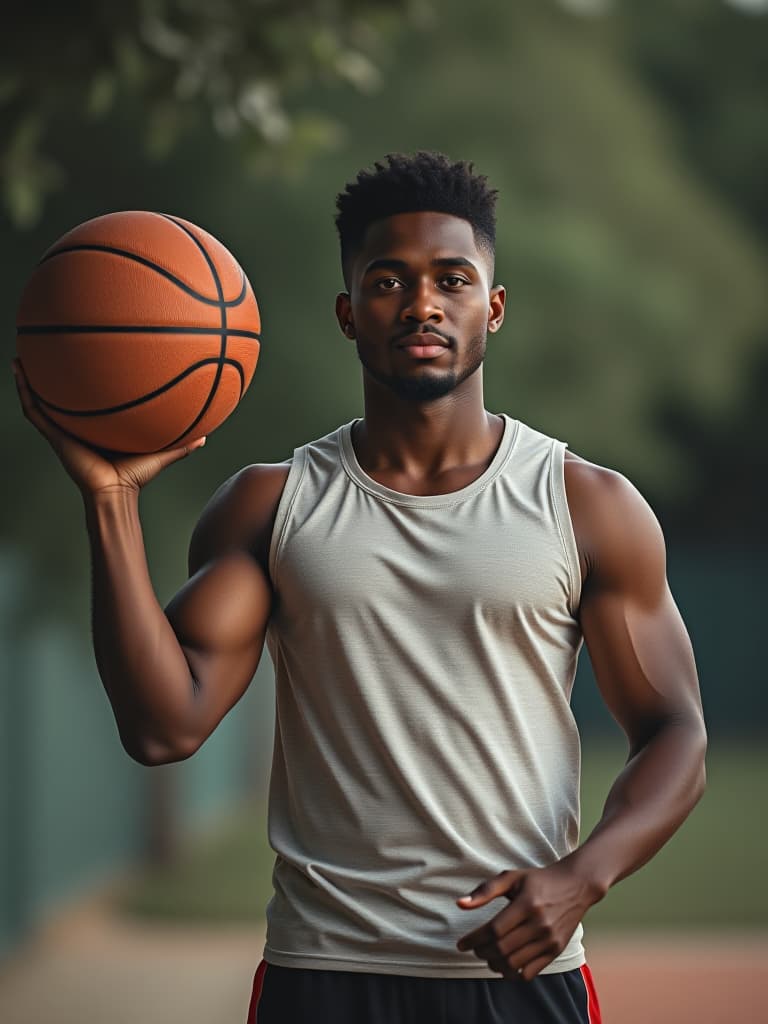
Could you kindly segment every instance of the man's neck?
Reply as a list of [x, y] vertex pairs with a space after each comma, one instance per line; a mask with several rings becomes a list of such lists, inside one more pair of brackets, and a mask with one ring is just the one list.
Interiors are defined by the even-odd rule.
[[365, 416], [355, 427], [352, 439], [359, 465], [369, 476], [394, 489], [412, 493], [444, 493], [467, 485], [487, 468], [499, 445], [503, 432], [503, 419], [484, 410], [481, 379], [458, 388], [442, 398], [427, 402], [418, 402], [400, 398], [383, 386], [367, 380], [365, 388]]

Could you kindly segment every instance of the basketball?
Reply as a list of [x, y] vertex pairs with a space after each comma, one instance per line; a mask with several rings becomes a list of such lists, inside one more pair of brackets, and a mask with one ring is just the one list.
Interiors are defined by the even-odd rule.
[[35, 398], [46, 416], [75, 437], [95, 447], [126, 453], [146, 453], [177, 447], [212, 432], [233, 412], [251, 381], [260, 350], [260, 316], [253, 290], [237, 261], [217, 239], [199, 227], [180, 218], [151, 212], [129, 211], [102, 215], [73, 228], [48, 249], [24, 288], [17, 313], [17, 351]]

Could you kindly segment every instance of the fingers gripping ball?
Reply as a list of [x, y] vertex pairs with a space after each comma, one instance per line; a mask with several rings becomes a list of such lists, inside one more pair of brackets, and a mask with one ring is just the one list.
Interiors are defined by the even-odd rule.
[[17, 350], [31, 387], [43, 412], [60, 427], [91, 445], [120, 452], [145, 453], [178, 447], [210, 433], [232, 413], [252, 379], [260, 348], [260, 315], [253, 291], [237, 261], [219, 241], [197, 226], [179, 218], [149, 212], [131, 211], [109, 214], [85, 222], [64, 235], [45, 254], [22, 292], [17, 318]]

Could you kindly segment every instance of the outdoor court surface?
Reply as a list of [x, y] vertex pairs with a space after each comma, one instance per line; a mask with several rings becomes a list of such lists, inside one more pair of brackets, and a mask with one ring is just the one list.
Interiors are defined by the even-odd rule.
[[[116, 918], [98, 904], [89, 904], [64, 914], [0, 967], [0, 1022], [8, 1024], [245, 1024], [252, 979], [264, 943], [259, 929], [228, 927], [219, 931], [153, 927]], [[589, 942], [588, 953], [602, 1005], [604, 1024], [768, 1024], [768, 934], [720, 939], [697, 934], [690, 937], [603, 935]]]

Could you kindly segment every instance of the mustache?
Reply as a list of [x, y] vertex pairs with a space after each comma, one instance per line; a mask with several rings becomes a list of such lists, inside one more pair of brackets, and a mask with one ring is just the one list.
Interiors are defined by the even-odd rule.
[[432, 326], [425, 326], [420, 329], [406, 328], [391, 339], [395, 343], [407, 337], [419, 334], [429, 334], [438, 336], [446, 342], [452, 348], [455, 344], [455, 339], [451, 336]]

